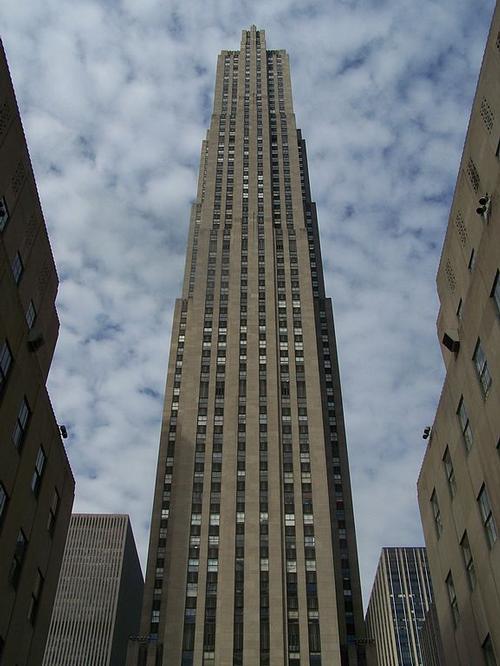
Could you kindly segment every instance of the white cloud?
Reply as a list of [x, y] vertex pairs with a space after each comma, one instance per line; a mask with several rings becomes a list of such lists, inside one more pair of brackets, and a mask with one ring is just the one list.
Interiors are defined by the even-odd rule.
[[61, 280], [58, 304], [62, 330], [50, 378], [50, 391], [58, 418], [70, 425], [69, 456], [78, 481], [75, 510], [129, 511], [144, 562], [160, 424], [173, 301], [180, 294], [190, 201], [194, 199], [200, 146], [208, 124], [218, 50], [239, 47], [241, 29], [253, 23], [265, 28], [269, 47], [287, 49], [291, 56], [295, 111], [307, 142], [313, 196], [317, 199], [328, 293], [334, 298], [363, 586], [368, 594], [381, 546], [422, 542], [414, 488], [423, 451], [420, 431], [432, 418], [443, 372], [434, 327], [437, 310], [434, 276], [493, 1], [473, 5], [466, 0], [368, 0], [306, 3], [293, 0], [244, 2], [187, 0], [167, 3], [157, 0], [83, 0], [3, 1], [1, 10], [4, 39]]

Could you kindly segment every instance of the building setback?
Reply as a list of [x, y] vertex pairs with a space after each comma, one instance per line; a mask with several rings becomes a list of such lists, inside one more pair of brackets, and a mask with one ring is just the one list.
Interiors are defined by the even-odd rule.
[[382, 550], [369, 602], [366, 618], [367, 632], [375, 641], [378, 662], [379, 666], [419, 666], [423, 664], [421, 640], [421, 630], [427, 613], [432, 605], [432, 590], [425, 549], [421, 547], [389, 547]]
[[348, 462], [331, 301], [325, 296], [316, 209], [311, 199], [305, 144], [295, 123], [287, 52], [266, 49], [264, 31], [253, 28], [243, 32], [240, 51], [222, 51], [218, 60], [213, 115], [202, 149], [197, 198], [192, 208], [183, 291], [175, 307], [152, 520], [141, 634], [132, 644], [130, 663], [196, 666], [308, 664], [328, 666], [366, 663], [362, 608]]
[[497, 4], [486, 47], [468, 130], [437, 276], [437, 286], [440, 302], [437, 329], [446, 368], [446, 376], [418, 482], [418, 496], [446, 665], [500, 664], [500, 542], [498, 535], [500, 520], [500, 193], [499, 185], [500, 121], [500, 12]]
[[46, 382], [58, 334], [59, 325], [55, 305], [58, 281], [20, 117], [3, 47], [0, 41], [0, 664], [36, 666], [41, 664], [74, 495], [74, 482], [46, 388]]
[[123, 666], [126, 659], [128, 637], [138, 632], [143, 591], [143, 579], [131, 526], [128, 515], [87, 514], [73, 514], [71, 520], [44, 659], [43, 666], [59, 666], [66, 664], [85, 666]]

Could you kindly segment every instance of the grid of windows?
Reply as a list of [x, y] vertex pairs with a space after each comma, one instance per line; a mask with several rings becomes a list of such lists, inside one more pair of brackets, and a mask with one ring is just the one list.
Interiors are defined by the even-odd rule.
[[[322, 658], [317, 575], [315, 519], [312, 495], [312, 478], [301, 295], [311, 269], [313, 297], [323, 295], [317, 224], [308, 186], [305, 147], [294, 127], [290, 101], [285, 94], [287, 67], [281, 52], [266, 51], [259, 32], [253, 29], [244, 35], [241, 52], [223, 52], [220, 58], [212, 124], [202, 150], [198, 197], [191, 216], [192, 232], [184, 292], [198, 305], [192, 314], [195, 336], [202, 327], [201, 353], [191, 505], [188, 557], [183, 612], [182, 666], [192, 666], [196, 649], [201, 651], [203, 666], [214, 666], [216, 650], [232, 651], [232, 666], [243, 664], [244, 646], [260, 645], [259, 666], [270, 666], [272, 654], [270, 612], [280, 604], [270, 592], [270, 539], [280, 539], [279, 533], [269, 535], [270, 516], [268, 466], [268, 443], [279, 467], [283, 508], [270, 518], [282, 521], [285, 568], [285, 635], [288, 666], [304, 661], [320, 666]], [[334, 391], [335, 355], [333, 337], [324, 302], [318, 300], [314, 323], [325, 391], [324, 416], [334, 475], [336, 552], [340, 555], [341, 583], [348, 642], [356, 639], [350, 563]], [[150, 632], [153, 641], [161, 635], [164, 560], [173, 472], [173, 462], [184, 340], [178, 337], [176, 375], [169, 427], [169, 444], [163, 488], [162, 521], [158, 543]], [[309, 262], [299, 271], [299, 248], [303, 242], [293, 226], [293, 216], [300, 212], [292, 203], [291, 159], [300, 175], [304, 210], [307, 214]], [[254, 556], [260, 590], [259, 623], [254, 635], [244, 637], [245, 589], [254, 579]], [[234, 584], [233, 615], [229, 637], [218, 623], [219, 587]], [[219, 564], [221, 501], [224, 510], [233, 511], [230, 549], [235, 557]], [[247, 544], [246, 515], [256, 490], [259, 503], [259, 544]], [[246, 487], [248, 458], [253, 454], [258, 429], [259, 489]], [[268, 397], [278, 388], [277, 433], [268, 441]], [[275, 364], [269, 365], [269, 348], [273, 351], [276, 340], [278, 378], [275, 386]], [[247, 359], [256, 359], [248, 375], [258, 380], [258, 386], [247, 382]], [[232, 316], [228, 324], [228, 308], [239, 308], [239, 324]], [[203, 278], [195, 271], [197, 263], [207, 271]], [[258, 411], [254, 411], [254, 397], [258, 398]], [[236, 461], [231, 471], [228, 460]]]

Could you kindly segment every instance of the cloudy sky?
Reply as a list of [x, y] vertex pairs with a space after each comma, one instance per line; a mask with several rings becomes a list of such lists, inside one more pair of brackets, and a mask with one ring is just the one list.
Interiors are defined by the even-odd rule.
[[58, 301], [61, 330], [49, 387], [58, 419], [69, 427], [68, 452], [77, 483], [75, 511], [130, 512], [142, 562], [145, 558], [174, 298], [180, 295], [190, 204], [195, 194], [200, 145], [210, 117], [217, 54], [222, 48], [238, 49], [241, 29], [253, 23], [266, 30], [268, 48], [286, 48], [290, 55], [297, 122], [307, 140], [312, 190], [317, 201], [328, 292], [334, 300], [363, 586], [366, 601], [382, 545], [420, 545], [423, 541], [416, 500], [416, 480], [424, 450], [422, 428], [432, 421], [444, 371], [435, 332], [437, 309], [435, 275], [468, 118], [495, 0], [1, 0], [0, 29], [15, 86], [61, 282]]

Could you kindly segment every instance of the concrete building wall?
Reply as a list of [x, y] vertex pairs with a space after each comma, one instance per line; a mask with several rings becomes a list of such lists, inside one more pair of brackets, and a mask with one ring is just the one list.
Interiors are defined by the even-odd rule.
[[36, 665], [41, 664], [74, 495], [74, 482], [46, 388], [46, 381], [58, 333], [59, 324], [54, 304], [58, 281], [23, 130], [3, 48], [0, 43], [0, 660], [1, 664]]
[[310, 194], [305, 145], [295, 123], [287, 52], [266, 50], [265, 34], [254, 27], [243, 33], [240, 51], [223, 51], [218, 59], [213, 115], [201, 153], [198, 193], [192, 209], [182, 298], [175, 305], [140, 637], [130, 646], [140, 664], [196, 665], [279, 664], [365, 664], [364, 628], [348, 464], [331, 303], [324, 293], [316, 210]]
[[128, 516], [124, 515], [74, 514], [71, 520], [43, 664], [45, 666], [60, 666], [64, 664], [77, 664], [83, 666], [123, 666], [126, 656], [128, 637], [136, 633], [138, 629], [143, 587], [143, 580]]
[[[437, 325], [440, 343], [446, 333], [457, 345], [441, 345], [447, 373], [418, 482], [418, 496], [444, 649], [446, 664], [500, 664], [500, 545], [498, 537], [500, 522], [500, 286], [497, 278], [500, 265], [500, 191], [499, 187], [500, 91], [500, 13], [497, 5], [487, 43], [461, 162], [437, 277], [437, 287], [441, 304]], [[479, 199], [488, 196], [492, 206], [483, 214], [478, 214]]]

